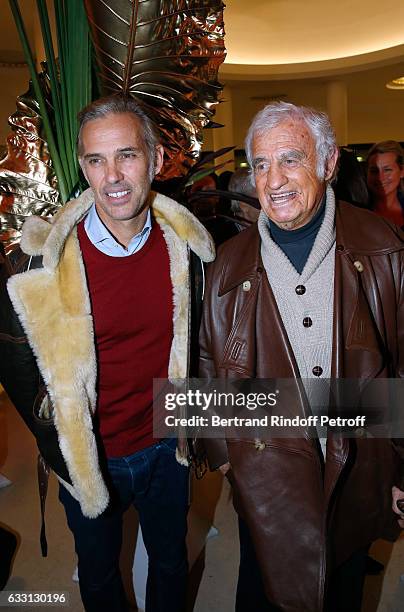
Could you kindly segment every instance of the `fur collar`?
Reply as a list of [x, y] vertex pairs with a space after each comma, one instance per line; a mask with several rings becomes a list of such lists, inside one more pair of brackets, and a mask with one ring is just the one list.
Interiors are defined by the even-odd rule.
[[[49, 271], [56, 269], [67, 238], [73, 229], [85, 216], [94, 201], [93, 191], [88, 188], [80, 197], [69, 202], [52, 218], [46, 219], [36, 216], [29, 217], [24, 225], [21, 241], [21, 248], [27, 255], [43, 255], [43, 267]], [[172, 227], [177, 236], [187, 243], [191, 249], [205, 262], [212, 262], [215, 257], [215, 249], [212, 239], [201, 223], [183, 206], [170, 198], [151, 191], [151, 211], [160, 224], [166, 224]]]

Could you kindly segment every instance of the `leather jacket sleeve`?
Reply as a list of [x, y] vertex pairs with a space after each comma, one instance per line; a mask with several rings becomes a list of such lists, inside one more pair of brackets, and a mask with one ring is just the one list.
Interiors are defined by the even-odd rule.
[[[212, 297], [215, 290], [212, 286], [212, 279], [215, 272], [214, 264], [209, 266], [207, 274], [206, 286], [199, 340], [200, 345], [199, 368], [199, 377], [211, 379], [217, 376], [212, 354], [211, 345], [211, 329], [212, 331], [211, 318]], [[228, 462], [228, 454], [226, 441], [223, 439], [204, 439], [199, 441], [203, 446], [206, 454], [210, 469], [215, 470], [222, 465]]]
[[[398, 353], [397, 362], [396, 377], [404, 379], [404, 255], [402, 251], [400, 259], [400, 275], [399, 294], [397, 304], [397, 339]], [[400, 489], [404, 491], [404, 439], [393, 438], [392, 442], [395, 449], [401, 460], [401, 476], [400, 483], [397, 483]], [[403, 398], [400, 396], [399, 401], [401, 405], [400, 409], [402, 409]]]
[[397, 333], [398, 337], [398, 351], [399, 349], [397, 376], [404, 379], [404, 255], [402, 255], [401, 260], [401, 280], [400, 293], [398, 303], [398, 313], [397, 317], [398, 325]]
[[52, 408], [45, 386], [39, 372], [35, 358], [13, 306], [7, 291], [7, 280], [14, 274], [23, 272], [29, 268], [36, 268], [42, 266], [41, 257], [28, 258], [19, 248], [6, 257], [3, 248], [0, 253], [0, 381], [11, 401], [36, 439], [39, 451], [51, 468], [66, 481], [70, 483], [70, 478], [64, 461], [60, 451], [56, 430], [53, 423]]
[[[40, 386], [40, 378], [34, 357], [30, 348], [19, 320], [14, 310], [7, 292], [7, 282], [9, 277], [17, 271], [23, 257], [22, 252], [14, 261], [10, 258], [6, 257], [3, 248], [0, 257], [0, 349], [1, 353], [0, 364], [0, 381], [10, 398], [14, 404], [33, 405]], [[29, 421], [32, 419], [26, 414], [24, 420]]]

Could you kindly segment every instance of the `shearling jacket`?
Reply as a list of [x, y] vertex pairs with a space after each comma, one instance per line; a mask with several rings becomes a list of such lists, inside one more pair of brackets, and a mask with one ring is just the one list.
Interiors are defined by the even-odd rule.
[[[326, 461], [322, 459], [317, 442], [307, 435], [299, 438], [269, 438], [258, 444], [251, 440], [205, 440], [211, 467], [215, 468], [230, 460], [229, 479], [232, 483], [236, 509], [246, 520], [254, 543], [268, 598], [284, 612], [322, 612], [326, 574], [356, 551], [380, 537], [394, 538], [398, 531], [396, 518], [391, 508], [391, 488], [393, 484], [403, 487], [404, 454], [399, 440], [383, 439], [328, 437]], [[360, 379], [361, 389], [377, 377], [404, 377], [404, 251], [403, 234], [388, 222], [368, 212], [340, 202], [336, 210], [336, 235], [333, 330], [332, 378]], [[261, 260], [259, 228], [255, 224], [221, 247], [215, 262], [209, 267], [200, 340], [200, 377], [300, 378], [298, 367]], [[308, 416], [302, 401], [300, 416]]]
[[[66, 205], [52, 218], [48, 220], [31, 216], [24, 225], [21, 246], [22, 251], [33, 259], [24, 266], [30, 269], [12, 275], [8, 281], [8, 292], [18, 318], [11, 311], [5, 312], [0, 326], [1, 351], [10, 364], [7, 379], [3, 383], [12, 400], [35, 435], [41, 452], [62, 482], [79, 502], [84, 515], [91, 518], [100, 515], [108, 504], [109, 497], [99, 460], [97, 432], [93, 430], [93, 417], [96, 410], [96, 388], [97, 366], [90, 301], [76, 227], [94, 201], [91, 189]], [[151, 193], [151, 213], [161, 228], [167, 245], [173, 294], [173, 337], [169, 359], [168, 372], [169, 378], [186, 378], [188, 374], [190, 334], [190, 249], [204, 261], [213, 261], [214, 247], [209, 235], [196, 218], [183, 206], [164, 196]], [[186, 463], [186, 452], [177, 450], [177, 460]], [[2, 309], [8, 309], [3, 288]]]

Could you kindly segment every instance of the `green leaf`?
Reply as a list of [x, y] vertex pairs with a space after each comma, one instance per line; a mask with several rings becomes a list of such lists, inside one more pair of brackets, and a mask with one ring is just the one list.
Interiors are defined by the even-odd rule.
[[67, 202], [68, 193], [68, 189], [64, 172], [55, 140], [50, 119], [48, 114], [44, 97], [36, 70], [33, 56], [27, 36], [17, 0], [9, 0], [10, 6], [12, 11], [29, 69], [35, 94], [39, 104], [40, 109], [47, 141], [57, 177], [62, 200]]

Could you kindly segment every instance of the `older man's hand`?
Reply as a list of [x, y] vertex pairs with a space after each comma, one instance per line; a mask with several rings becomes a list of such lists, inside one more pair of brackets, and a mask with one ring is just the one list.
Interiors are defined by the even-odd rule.
[[[217, 469], [219, 469], [223, 476], [227, 475], [226, 474], [229, 470], [231, 466], [230, 467], [230, 463], [226, 463], [222, 465]], [[404, 494], [403, 495], [404, 497]], [[403, 517], [404, 519], [404, 516]]]
[[[404, 528], [404, 491], [394, 486], [392, 488], [392, 508], [395, 513], [399, 516], [398, 522], [401, 528]], [[397, 502], [401, 502], [400, 504], [401, 508], [397, 505]]]

